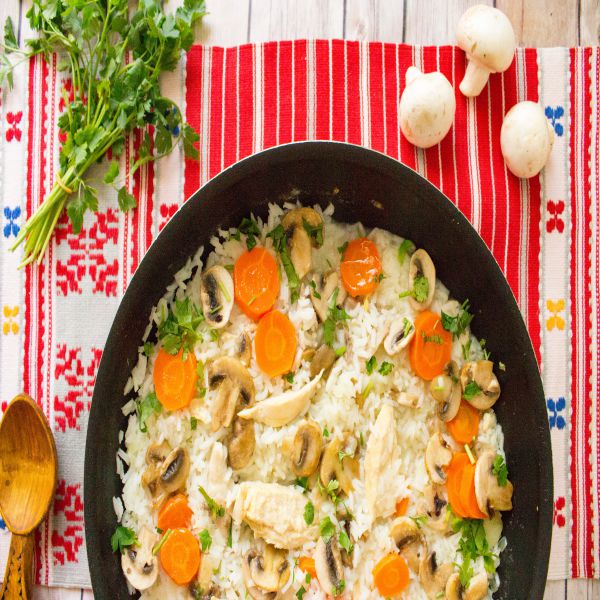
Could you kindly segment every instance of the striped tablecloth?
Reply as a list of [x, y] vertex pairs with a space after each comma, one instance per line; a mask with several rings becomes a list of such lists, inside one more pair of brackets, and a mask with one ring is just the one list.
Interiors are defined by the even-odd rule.
[[[226, 49], [194, 47], [180, 67], [163, 79], [164, 90], [185, 110], [188, 121], [200, 132], [200, 162], [186, 161], [178, 152], [129, 176], [139, 139], [130, 139], [122, 170], [140, 208], [126, 216], [118, 211], [115, 194], [105, 189], [99, 213], [87, 216], [80, 237], [62, 220], [43, 266], [17, 271], [20, 254], [7, 252], [25, 219], [52, 186], [61, 137], [56, 124], [63, 107], [62, 90], [70, 91], [71, 82], [55, 70], [58, 62], [36, 59], [18, 68], [15, 90], [3, 98], [0, 108], [0, 321], [1, 406], [22, 388], [38, 400], [51, 421], [60, 458], [58, 489], [50, 517], [38, 536], [37, 582], [47, 585], [89, 587], [84, 533], [82, 480], [85, 433], [95, 375], [110, 324], [131, 277], [150, 243], [186, 198], [211, 177], [246, 155], [277, 144], [306, 139], [341, 140], [377, 149], [415, 168], [455, 202], [487, 242], [507, 277], [525, 317], [542, 371], [553, 447], [555, 477], [553, 542], [549, 577], [600, 577], [599, 414], [598, 314], [600, 135], [599, 129], [600, 49], [594, 48], [519, 49], [512, 66], [504, 75], [492, 75], [480, 98], [468, 100], [458, 93], [455, 125], [441, 145], [423, 152], [412, 147], [398, 131], [398, 104], [408, 66], [442, 71], [457, 88], [466, 66], [464, 53], [455, 48], [318, 40], [248, 45]], [[521, 181], [508, 173], [501, 158], [499, 136], [503, 115], [517, 100], [540, 101], [555, 132], [554, 150], [542, 177]], [[7, 555], [8, 535], [0, 520], [0, 561]]]

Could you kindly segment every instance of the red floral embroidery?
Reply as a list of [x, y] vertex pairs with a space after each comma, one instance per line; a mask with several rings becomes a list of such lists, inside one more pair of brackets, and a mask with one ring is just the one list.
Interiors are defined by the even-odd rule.
[[83, 504], [81, 494], [81, 484], [66, 485], [65, 480], [59, 480], [53, 507], [53, 513], [55, 517], [54, 523], [59, 523], [58, 527], [52, 531], [52, 551], [55, 565], [63, 565], [67, 562], [77, 562], [79, 550], [83, 544], [84, 539], [83, 532]]
[[22, 136], [22, 132], [19, 126], [24, 112], [20, 111], [15, 113], [11, 112], [7, 113], [6, 117], [8, 125], [5, 135], [8, 142], [12, 142], [13, 140], [20, 141]]
[[117, 210], [109, 209], [105, 212], [98, 212], [93, 215], [94, 222], [88, 229], [84, 227], [79, 235], [73, 234], [72, 227], [66, 217], [62, 218], [57, 228], [56, 239], [58, 245], [64, 244], [68, 246], [70, 253], [67, 259], [58, 259], [56, 265], [56, 280], [58, 289], [63, 296], [72, 293], [82, 294], [82, 282], [87, 278], [92, 280], [92, 293], [101, 293], [107, 296], [116, 296], [118, 279], [119, 264], [117, 259], [109, 260], [105, 254], [105, 248], [111, 244], [116, 247], [118, 243], [119, 228], [118, 224], [119, 220]]
[[566, 505], [565, 497], [557, 497], [554, 504], [553, 522], [557, 527], [561, 528], [565, 526], [566, 522], [565, 516], [563, 515], [563, 511]]
[[173, 204], [169, 205], [161, 204], [160, 208], [160, 212], [161, 218], [159, 225], [159, 231], [163, 229], [168, 222], [177, 211], [179, 207], [177, 204]]
[[555, 202], [550, 199], [547, 203], [547, 208], [549, 215], [546, 224], [547, 233], [551, 233], [555, 230], [559, 233], [563, 233], [565, 225], [563, 220], [560, 216], [563, 212], [565, 208], [565, 203], [561, 200]]
[[58, 344], [57, 349], [55, 376], [56, 381], [65, 384], [68, 390], [63, 396], [56, 395], [54, 399], [55, 423], [55, 430], [64, 432], [68, 429], [80, 429], [79, 418], [83, 412], [89, 411], [97, 369], [100, 361], [102, 351], [96, 347], [91, 349], [92, 356], [89, 362], [85, 365], [81, 357], [81, 348], [68, 348], [66, 344]]

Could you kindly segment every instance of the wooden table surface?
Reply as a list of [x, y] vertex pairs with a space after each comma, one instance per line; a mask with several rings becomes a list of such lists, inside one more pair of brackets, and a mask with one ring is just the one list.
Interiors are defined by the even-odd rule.
[[[197, 32], [198, 41], [205, 44], [225, 45], [283, 39], [308, 38], [338, 38], [400, 42], [412, 44], [440, 44], [455, 43], [454, 29], [459, 17], [469, 5], [477, 3], [493, 4], [507, 13], [514, 27], [519, 46], [568, 46], [600, 44], [600, 0], [206, 0], [210, 14], [204, 20]], [[548, 582], [544, 600], [600, 600], [600, 582], [581, 580]], [[30, 0], [0, 0], [0, 24], [9, 14], [20, 31]], [[36, 597], [59, 599], [61, 593], [38, 590]], [[176, 0], [168, 3], [175, 6]]]

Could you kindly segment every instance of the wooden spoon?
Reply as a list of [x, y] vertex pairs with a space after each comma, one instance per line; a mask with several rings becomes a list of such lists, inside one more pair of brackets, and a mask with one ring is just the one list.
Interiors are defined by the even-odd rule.
[[31, 398], [23, 394], [14, 398], [7, 408], [0, 426], [0, 513], [12, 534], [11, 542], [3, 586], [0, 592], [0, 600], [29, 600], [33, 573], [34, 531], [44, 518], [50, 506], [56, 485], [57, 469], [57, 455], [53, 436], [43, 413]]

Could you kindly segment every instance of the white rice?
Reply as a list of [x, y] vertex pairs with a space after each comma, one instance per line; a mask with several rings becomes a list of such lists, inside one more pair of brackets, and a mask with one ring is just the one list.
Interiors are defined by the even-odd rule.
[[[347, 352], [338, 360], [313, 400], [307, 415], [335, 435], [351, 431], [367, 440], [382, 404], [394, 405], [397, 440], [396, 456], [386, 471], [386, 491], [392, 499], [409, 497], [409, 507], [419, 507], [428, 478], [423, 458], [430, 431], [427, 424], [435, 417], [434, 404], [423, 380], [412, 373], [406, 350], [391, 358], [380, 347], [389, 321], [415, 316], [408, 301], [397, 297], [408, 288], [408, 259], [401, 265], [396, 254], [402, 238], [377, 228], [368, 233], [380, 252], [385, 277], [367, 304], [348, 300], [345, 307], [351, 318], [345, 328], [337, 328], [337, 346], [347, 346]], [[114, 498], [114, 508], [119, 522], [138, 531], [143, 525], [155, 531], [156, 515], [141, 482], [147, 447], [165, 440], [173, 447], [184, 444], [190, 451], [191, 467], [186, 493], [193, 512], [192, 531], [197, 534], [207, 527], [213, 540], [209, 553], [218, 569], [212, 581], [221, 589], [221, 597], [230, 600], [247, 598], [241, 572], [241, 556], [252, 546], [253, 534], [247, 526], [234, 522], [232, 530], [233, 548], [227, 548], [227, 529], [215, 524], [198, 489], [200, 485], [231, 510], [241, 481], [259, 481], [291, 484], [295, 479], [285, 447], [296, 431], [297, 421], [277, 429], [255, 423], [256, 447], [251, 464], [234, 474], [229, 467], [218, 486], [211, 486], [206, 475], [212, 449], [225, 438], [226, 430], [210, 431], [211, 391], [202, 399], [196, 398], [188, 408], [174, 413], [164, 412], [147, 420], [147, 434], [139, 431], [135, 398], [124, 402], [123, 413], [129, 416], [126, 431], [119, 434], [125, 445], [117, 453], [117, 471], [123, 482], [122, 498]], [[361, 478], [354, 481], [354, 490], [344, 502], [354, 516], [350, 530], [355, 542], [351, 568], [345, 568], [346, 591], [343, 597], [365, 600], [381, 598], [373, 586], [372, 568], [386, 552], [395, 550], [388, 531], [393, 516], [373, 522], [366, 505], [364, 486], [364, 464], [361, 460]], [[294, 380], [290, 386], [281, 376], [272, 380], [260, 371], [253, 356], [249, 370], [255, 382], [257, 403], [289, 388], [298, 389], [309, 381], [309, 363], [300, 359], [304, 350], [319, 344], [321, 331], [306, 284], [302, 285], [299, 301], [291, 305], [287, 278], [281, 269], [282, 286], [275, 306], [286, 313], [299, 333]], [[177, 299], [189, 298], [199, 305], [199, 277], [203, 268], [201, 247], [179, 272], [151, 314], [143, 343]], [[196, 359], [205, 363], [216, 357], [234, 354], [236, 341], [243, 330], [253, 334], [256, 327], [234, 304], [229, 326], [214, 340], [204, 324], [200, 326], [203, 339], [195, 348]], [[332, 220], [333, 207], [324, 210], [324, 246], [312, 253], [316, 272], [339, 267], [340, 254], [337, 250], [345, 241], [366, 232], [361, 224], [345, 225]], [[245, 249], [245, 242], [230, 238], [226, 230], [211, 239], [212, 249], [206, 260], [206, 266], [232, 264]], [[153, 391], [152, 374], [154, 359], [148, 359], [140, 346], [139, 358], [123, 393], [141, 398]], [[423, 526], [429, 548], [437, 553], [438, 562], [461, 562], [457, 549], [460, 534], [443, 536]], [[189, 598], [187, 589], [176, 586], [162, 570], [155, 585], [141, 594], [144, 599]], [[503, 455], [503, 434], [491, 409], [482, 417], [479, 438]], [[266, 234], [279, 223], [285, 208], [272, 204], [266, 224], [257, 218], [264, 246], [273, 247]], [[375, 353], [379, 364], [385, 359], [395, 365], [387, 378], [376, 372], [369, 377], [364, 363]], [[389, 393], [392, 387], [419, 396], [417, 409], [398, 405]], [[312, 495], [317, 514], [315, 522], [327, 515], [336, 523], [333, 503]], [[446, 287], [437, 280], [432, 310], [438, 312], [450, 297]], [[404, 597], [418, 600], [427, 598], [413, 572]], [[282, 597], [293, 597], [305, 575], [296, 567]], [[372, 379], [373, 387], [361, 410], [354, 399]], [[308, 587], [305, 599], [326, 598], [315, 580]], [[301, 549], [290, 553], [291, 565], [299, 555], [311, 555], [316, 542], [309, 542]], [[469, 333], [473, 360], [483, 355], [477, 339]], [[462, 364], [460, 340], [453, 344], [453, 359]], [[498, 555], [506, 541], [502, 541], [491, 550]], [[474, 563], [475, 572], [483, 571], [482, 560]], [[198, 419], [196, 430], [191, 430], [191, 417]], [[409, 514], [416, 515], [415, 508], [409, 508]], [[491, 588], [498, 588], [497, 576]]]

